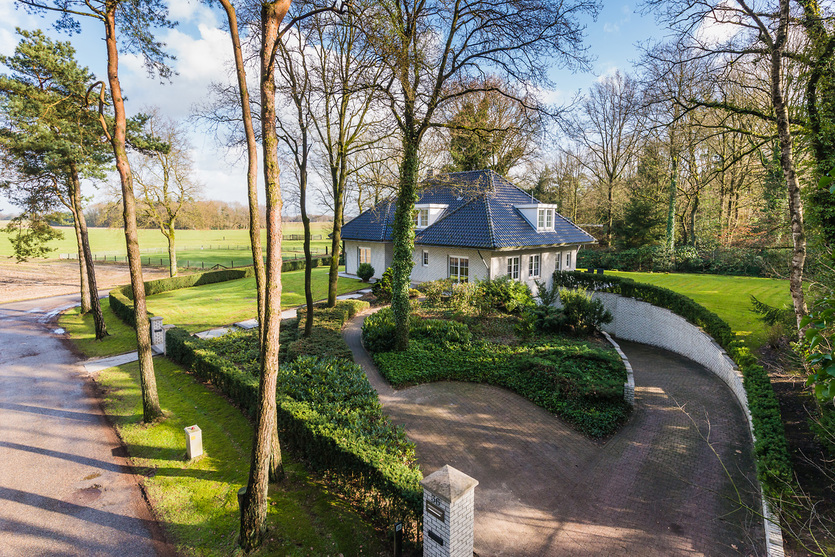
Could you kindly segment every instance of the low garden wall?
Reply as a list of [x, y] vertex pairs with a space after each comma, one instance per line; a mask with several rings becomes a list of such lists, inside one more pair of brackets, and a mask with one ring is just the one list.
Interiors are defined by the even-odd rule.
[[764, 524], [766, 535], [767, 555], [783, 556], [782, 536], [779, 525], [767, 503], [767, 497], [779, 501], [792, 490], [793, 472], [778, 403], [767, 374], [725, 321], [687, 297], [664, 288], [636, 282], [627, 278], [575, 272], [558, 272], [554, 274], [554, 285], [572, 288], [585, 288], [593, 292], [594, 297], [600, 299], [612, 314], [614, 320], [603, 327], [606, 332], [620, 338], [659, 347], [679, 354], [699, 363], [718, 376], [728, 385], [745, 412], [754, 443], [758, 477], [762, 491]]

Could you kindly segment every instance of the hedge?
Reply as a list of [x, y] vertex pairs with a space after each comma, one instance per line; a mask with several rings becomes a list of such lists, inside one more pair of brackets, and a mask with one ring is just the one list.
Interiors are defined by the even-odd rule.
[[[323, 304], [317, 304], [314, 309], [313, 326], [310, 336], [299, 338], [287, 347], [286, 361], [292, 361], [302, 356], [336, 357], [353, 361], [353, 356], [350, 349], [341, 334], [342, 327], [346, 321], [361, 311], [369, 307], [369, 303], [364, 300], [338, 300], [333, 308], [328, 308]], [[297, 314], [299, 331], [303, 330], [303, 322], [306, 317], [306, 306], [297, 309]]]
[[[227, 281], [254, 277], [254, 267], [245, 267], [238, 269], [230, 269], [183, 275], [145, 282], [145, 295], [150, 296], [169, 291]], [[135, 326], [135, 319], [133, 305], [133, 293], [132, 288], [130, 284], [112, 289], [109, 296], [111, 309], [118, 317], [131, 326]], [[304, 268], [304, 259], [298, 260], [287, 260], [282, 263], [282, 272], [294, 271]], [[329, 265], [331, 261], [331, 255], [312, 259], [312, 266]]]
[[725, 321], [688, 297], [668, 289], [635, 281], [629, 278], [578, 272], [557, 272], [553, 276], [555, 285], [566, 287], [608, 292], [639, 300], [668, 309], [701, 328], [721, 346], [738, 366], [742, 373], [756, 441], [754, 447], [757, 463], [757, 475], [766, 495], [778, 500], [791, 491], [794, 477], [788, 445], [777, 399], [767, 373]]
[[[277, 401], [277, 417], [283, 443], [318, 470], [324, 471], [341, 493], [375, 514], [381, 527], [388, 527], [395, 521], [403, 521], [410, 538], [417, 540], [422, 518], [422, 489], [419, 483], [422, 476], [415, 461], [414, 446], [406, 440], [403, 430], [392, 425], [382, 412], [378, 399], [361, 368], [351, 361], [305, 357], [281, 368]], [[167, 356], [193, 371], [196, 376], [218, 388], [248, 415], [255, 417], [259, 384], [257, 375], [237, 368], [212, 351], [211, 342], [197, 338], [177, 327], [167, 331]]]

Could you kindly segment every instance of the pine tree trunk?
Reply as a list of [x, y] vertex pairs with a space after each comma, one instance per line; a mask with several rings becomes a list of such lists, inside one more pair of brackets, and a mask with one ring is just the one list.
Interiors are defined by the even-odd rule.
[[80, 310], [82, 314], [88, 313], [92, 310], [91, 299], [91, 293], [87, 270], [87, 262], [83, 247], [83, 243], [80, 220], [83, 217], [79, 214], [80, 202], [80, 189], [74, 181], [70, 186], [69, 205], [74, 220], [73, 225], [76, 236], [80, 278]]
[[108, 336], [99, 298], [95, 270], [94, 261], [90, 247], [88, 231], [80, 200], [80, 182], [76, 166], [71, 166], [71, 178], [75, 193], [73, 202], [75, 206], [74, 215], [77, 216], [81, 241], [81, 249], [85, 258], [85, 271], [91, 294], [91, 311], [93, 315], [96, 340], [100, 340]]
[[138, 239], [133, 181], [125, 147], [126, 135], [126, 114], [118, 74], [118, 54], [116, 34], [115, 15], [116, 3], [108, 3], [105, 18], [107, 57], [107, 72], [111, 93], [114, 115], [114, 127], [111, 140], [121, 184], [127, 255], [133, 296], [141, 387], [143, 406], [143, 421], [147, 423], [157, 420], [163, 415], [158, 398], [152, 356], [150, 333], [150, 325], [148, 321]]
[[261, 26], [262, 34], [261, 57], [261, 93], [262, 137], [264, 153], [264, 172], [267, 212], [267, 246], [265, 319], [262, 325], [261, 370], [259, 389], [259, 401], [247, 491], [242, 510], [240, 542], [245, 551], [250, 551], [259, 545], [267, 512], [269, 471], [274, 446], [278, 445], [276, 434], [276, 386], [278, 367], [281, 285], [281, 214], [282, 204], [279, 180], [275, 103], [275, 50], [279, 25], [290, 6], [290, 0], [280, 1], [261, 5]]
[[[258, 164], [258, 148], [253, 125], [244, 63], [239, 35], [235, 9], [229, 0], [219, 0], [227, 15], [231, 36], [237, 76], [243, 123], [246, 138], [248, 162], [247, 173], [247, 184], [249, 211], [249, 222], [251, 249], [256, 282], [259, 330], [263, 333], [263, 325], [265, 317], [265, 295], [266, 281], [261, 240], [260, 209], [258, 202], [257, 184]], [[259, 336], [263, 341], [263, 334]]]

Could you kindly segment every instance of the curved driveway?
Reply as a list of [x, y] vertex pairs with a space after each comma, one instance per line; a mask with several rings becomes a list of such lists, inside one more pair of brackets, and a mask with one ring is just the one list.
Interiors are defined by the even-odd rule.
[[106, 556], [117, 555], [148, 556], [173, 553], [159, 538], [158, 529], [150, 514], [133, 475], [120, 456], [121, 445], [113, 430], [107, 423], [78, 360], [54, 333], [54, 318], [60, 310], [77, 304], [78, 295], [0, 305], [0, 555], [33, 555]]
[[664, 555], [751, 555], [763, 552], [762, 521], [742, 507], [759, 509], [751, 441], [742, 411], [724, 383], [698, 364], [664, 350], [626, 342], [620, 343], [634, 370], [636, 386], [636, 409], [627, 425], [605, 443], [593, 442], [572, 430], [548, 412], [507, 390], [484, 385], [448, 382], [419, 385], [395, 392], [382, 378], [359, 340], [363, 317], [348, 323], [343, 334], [394, 422], [405, 426], [409, 438], [416, 443], [418, 459], [425, 475], [448, 463], [480, 481], [475, 494], [475, 553], [480, 557], [590, 555], [625, 556]]

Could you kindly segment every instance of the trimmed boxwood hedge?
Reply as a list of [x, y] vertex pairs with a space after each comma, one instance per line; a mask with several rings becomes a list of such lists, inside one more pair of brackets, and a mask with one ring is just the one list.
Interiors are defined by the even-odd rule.
[[[419, 483], [422, 477], [415, 460], [414, 445], [407, 441], [403, 430], [392, 425], [383, 413], [376, 395], [361, 368], [352, 362], [334, 358], [321, 359], [307, 356], [280, 368], [277, 401], [277, 417], [283, 443], [318, 470], [326, 472], [330, 481], [345, 496], [352, 499], [377, 518], [381, 526], [388, 527], [395, 521], [403, 521], [411, 539], [417, 540], [422, 518], [422, 489]], [[172, 328], [167, 331], [167, 356], [193, 371], [196, 376], [218, 388], [248, 415], [253, 418], [256, 412], [259, 383], [257, 375], [237, 368], [211, 349], [211, 342], [190, 336], [184, 329]]]
[[738, 366], [742, 373], [756, 441], [754, 446], [757, 462], [757, 474], [766, 495], [779, 500], [793, 490], [794, 478], [788, 445], [777, 399], [767, 373], [757, 362], [756, 358], [737, 336], [725, 321], [688, 297], [668, 289], [635, 281], [629, 278], [578, 272], [557, 272], [553, 275], [555, 285], [570, 288], [582, 288], [613, 293], [639, 300], [668, 309], [701, 328], [721, 346]]

